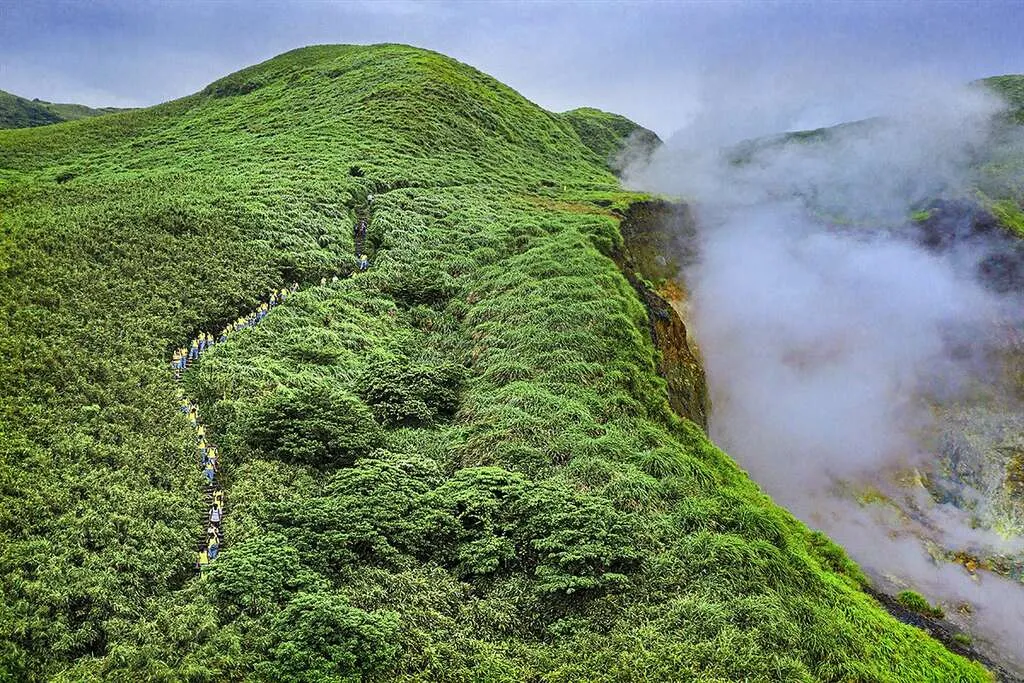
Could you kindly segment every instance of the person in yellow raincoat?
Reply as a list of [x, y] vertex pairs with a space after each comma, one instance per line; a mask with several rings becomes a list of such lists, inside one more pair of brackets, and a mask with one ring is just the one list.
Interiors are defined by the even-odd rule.
[[208, 549], [204, 548], [197, 552], [197, 558], [196, 567], [200, 572], [204, 569], [209, 566], [209, 559], [207, 550]]

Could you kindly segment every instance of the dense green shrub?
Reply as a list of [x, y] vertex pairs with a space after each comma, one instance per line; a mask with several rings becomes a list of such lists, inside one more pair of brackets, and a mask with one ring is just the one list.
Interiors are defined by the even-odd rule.
[[363, 371], [359, 384], [362, 397], [383, 424], [392, 425], [428, 424], [438, 417], [449, 417], [456, 411], [463, 371], [461, 366], [445, 361], [414, 363], [400, 355], [369, 362]]
[[344, 596], [330, 593], [300, 593], [273, 619], [271, 643], [267, 661], [257, 666], [256, 672], [262, 679], [294, 683], [356, 683], [388, 664], [399, 650], [395, 639], [398, 621], [395, 614], [371, 614], [347, 604]]
[[226, 611], [232, 612], [238, 609], [253, 614], [274, 612], [281, 608], [289, 596], [302, 586], [300, 578], [302, 564], [297, 550], [291, 546], [286, 536], [270, 534], [264, 537], [233, 545], [231, 553], [226, 553], [212, 568], [217, 595]]
[[380, 444], [382, 436], [380, 428], [369, 409], [358, 398], [324, 387], [316, 386], [297, 390], [278, 390], [263, 400], [250, 420], [246, 438], [249, 446], [279, 460], [321, 467], [339, 467], [351, 465], [357, 457]]

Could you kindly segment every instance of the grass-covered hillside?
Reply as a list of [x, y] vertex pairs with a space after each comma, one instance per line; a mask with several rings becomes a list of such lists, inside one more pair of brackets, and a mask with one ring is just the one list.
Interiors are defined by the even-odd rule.
[[979, 82], [999, 94], [1010, 105], [1010, 115], [1017, 124], [1024, 124], [1024, 74], [1009, 74], [983, 79]]
[[[566, 117], [548, 113], [484, 74], [441, 55], [403, 46], [312, 46], [223, 78], [194, 96], [152, 108], [54, 126], [0, 132], [0, 352], [0, 634], [0, 680], [327, 681], [386, 680], [979, 681], [987, 672], [884, 613], [860, 588], [863, 576], [834, 545], [776, 506], [694, 425], [670, 411], [645, 308], [611, 257], [621, 252], [619, 217], [633, 201]], [[203, 514], [194, 433], [182, 413], [168, 361], [174, 348], [252, 308], [268, 290], [294, 281], [303, 287], [261, 322], [208, 351], [182, 382], [222, 449], [220, 481], [227, 491], [224, 547], [207, 574], [192, 570]], [[353, 222], [368, 211], [370, 271], [331, 282], [352, 270]]]
[[591, 108], [578, 108], [561, 114], [561, 118], [569, 122], [583, 143], [594, 152], [615, 172], [623, 171], [629, 163], [650, 155], [662, 142], [654, 132], [642, 127], [623, 116]]
[[39, 126], [91, 117], [119, 111], [114, 108], [92, 108], [77, 104], [63, 104], [46, 102], [37, 99], [31, 100], [0, 90], [0, 129], [9, 128], [21, 128]]

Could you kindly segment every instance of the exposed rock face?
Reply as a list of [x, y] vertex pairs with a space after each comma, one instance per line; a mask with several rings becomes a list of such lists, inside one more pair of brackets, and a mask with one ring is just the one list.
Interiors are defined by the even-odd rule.
[[988, 289], [1000, 294], [1024, 291], [1024, 243], [1002, 228], [994, 215], [973, 201], [961, 200], [936, 200], [928, 205], [917, 222], [919, 243], [932, 251], [940, 253], [968, 245], [977, 251], [975, 271], [975, 277]]
[[[933, 446], [938, 457], [927, 476], [926, 485], [937, 503], [950, 504], [971, 514], [973, 525], [1011, 536], [1021, 533], [1024, 508], [1020, 485], [1022, 454], [1024, 450], [1024, 420], [1020, 412], [1024, 375], [1021, 371], [1024, 355], [1024, 342], [1012, 319], [1003, 322], [1001, 338], [984, 347], [984, 340], [974, 340], [989, 371], [968, 393], [952, 404], [934, 406], [939, 427]], [[977, 203], [968, 199], [934, 200], [916, 216], [916, 239], [924, 247], [936, 253], [957, 253], [979, 283], [996, 294], [1011, 298], [1024, 292], [1024, 244], [1002, 227], [996, 217]], [[959, 548], [954, 550], [976, 552], [981, 566], [986, 566], [987, 553], [981, 549]], [[1001, 571], [1018, 579], [1020, 571]]]
[[681, 279], [681, 270], [695, 259], [696, 251], [694, 221], [687, 205], [654, 200], [634, 203], [623, 217], [620, 228], [625, 243], [616, 261], [647, 307], [652, 339], [660, 354], [658, 372], [667, 381], [670, 406], [679, 414], [693, 421], [706, 430], [709, 401], [704, 371], [697, 349], [691, 344], [681, 312], [687, 309], [686, 291]]

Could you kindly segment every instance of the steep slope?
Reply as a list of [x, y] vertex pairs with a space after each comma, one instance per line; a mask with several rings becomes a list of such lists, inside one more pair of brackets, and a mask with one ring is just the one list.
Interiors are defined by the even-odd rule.
[[[692, 423], [672, 413], [650, 333], [648, 312], [611, 257], [624, 250], [618, 222], [640, 196], [624, 193], [567, 119], [544, 111], [486, 75], [435, 53], [399, 45], [305, 47], [232, 75], [181, 101], [62, 126], [0, 132], [0, 209], [2, 235], [0, 419], [0, 632], [0, 676], [17, 680], [626, 680], [987, 680], [986, 672], [886, 614], [860, 588], [862, 576], [837, 547], [778, 508]], [[293, 280], [304, 286], [262, 322], [208, 351], [183, 380], [220, 445], [230, 545], [204, 576], [193, 573], [194, 541], [203, 514], [194, 438], [166, 363], [173, 348], [252, 309], [266, 292]], [[356, 217], [367, 214], [370, 271], [350, 277]]]
[[97, 109], [75, 104], [58, 104], [37, 100], [29, 100], [0, 90], [0, 128], [21, 128], [39, 126], [91, 117], [121, 111], [115, 108], [103, 108]]

